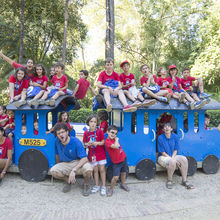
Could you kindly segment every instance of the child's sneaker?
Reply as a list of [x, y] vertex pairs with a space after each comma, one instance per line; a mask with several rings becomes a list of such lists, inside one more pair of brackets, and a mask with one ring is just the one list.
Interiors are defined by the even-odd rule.
[[100, 193], [101, 195], [102, 196], [106, 196], [106, 187], [102, 186], [101, 189]]
[[181, 93], [179, 98], [179, 102], [182, 103], [184, 101], [185, 97], [185, 93]]
[[42, 99], [39, 99], [38, 102], [39, 105], [44, 105], [45, 103], [46, 102]]
[[167, 103], [168, 101], [169, 100], [165, 97], [159, 96], [159, 101], [161, 101]]
[[100, 186], [95, 186], [97, 185], [93, 186], [92, 190], [91, 191], [92, 194], [94, 194], [98, 192], [99, 190], [100, 192]]
[[49, 99], [51, 100], [47, 100], [46, 99], [45, 104], [49, 106], [54, 106], [55, 104], [55, 100], [53, 99]]
[[194, 103], [195, 102], [191, 102], [191, 103], [187, 101], [185, 104], [188, 105], [186, 106], [192, 110], [195, 108]]
[[138, 108], [139, 107], [143, 104], [139, 101], [137, 100], [130, 106]]
[[151, 106], [155, 104], [156, 104], [156, 100], [154, 99], [150, 99], [152, 100], [144, 100], [142, 103], [143, 108], [144, 107]]
[[32, 100], [28, 100], [30, 101], [27, 101], [27, 103], [31, 108], [32, 104]]
[[206, 106], [206, 100], [200, 100], [200, 101], [195, 103], [195, 109], [199, 109], [203, 107], [205, 104]]
[[122, 109], [124, 110], [122, 111], [127, 112], [135, 112], [137, 109], [138, 108], [128, 105]]
[[207, 105], [211, 100], [210, 98], [206, 98], [204, 101], [206, 102]]
[[171, 94], [169, 92], [167, 95], [167, 103], [170, 103], [171, 98]]
[[26, 104], [26, 100], [18, 100], [20, 101], [16, 101], [12, 104], [17, 107], [17, 108], [25, 104]]
[[200, 94], [200, 98], [203, 99], [209, 98], [211, 95], [209, 94], [207, 94], [203, 92], [203, 93]]
[[40, 105], [39, 104], [38, 100], [32, 100], [32, 105], [36, 106]]
[[107, 197], [111, 197], [113, 194], [113, 189], [109, 188], [107, 191]]

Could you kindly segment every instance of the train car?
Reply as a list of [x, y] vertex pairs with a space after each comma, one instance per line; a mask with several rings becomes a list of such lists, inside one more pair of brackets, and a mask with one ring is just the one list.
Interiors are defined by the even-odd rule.
[[[135, 173], [137, 178], [141, 180], [148, 180], [154, 177], [157, 170], [162, 169], [157, 163], [157, 122], [159, 117], [164, 113], [171, 114], [175, 120], [176, 127], [175, 130], [180, 139], [180, 145], [181, 149], [179, 153], [187, 157], [189, 164], [188, 175], [192, 175], [196, 172], [197, 167], [202, 168], [206, 174], [216, 173], [219, 167], [220, 151], [219, 145], [220, 141], [220, 133], [217, 129], [205, 130], [205, 114], [206, 110], [220, 110], [220, 103], [213, 100], [201, 109], [197, 110], [189, 110], [185, 105], [180, 103], [176, 100], [172, 99], [169, 104], [158, 102], [152, 106], [144, 108], [140, 108], [134, 113], [126, 113], [122, 111], [123, 106], [117, 98], [113, 98], [111, 101], [113, 108], [109, 118], [110, 124], [116, 124], [119, 128], [118, 136], [121, 144], [126, 153], [130, 173]], [[111, 166], [110, 164], [107, 174], [108, 179], [111, 179]], [[184, 128], [184, 120], [186, 117], [188, 121], [188, 129]], [[198, 125], [196, 125], [195, 121], [196, 117], [198, 121]]]
[[[14, 164], [11, 169], [14, 171], [19, 171], [21, 175], [25, 180], [30, 181], [36, 182], [44, 180], [48, 172], [49, 168], [55, 164], [55, 136], [51, 134], [46, 135], [46, 131], [49, 131], [48, 124], [48, 118], [51, 117], [52, 121], [52, 126], [56, 125], [58, 118], [58, 113], [65, 110], [65, 111], [76, 110], [80, 107], [77, 101], [71, 96], [62, 96], [57, 99], [54, 107], [43, 105], [36, 108], [31, 108], [27, 103], [19, 108], [16, 108], [13, 104], [9, 104], [7, 107], [8, 110], [13, 110], [15, 113], [15, 122], [14, 143], [14, 147], [13, 160]], [[34, 133], [34, 119], [38, 119], [39, 129], [38, 134]], [[21, 129], [22, 127], [22, 123], [25, 123], [27, 130], [26, 134], [22, 135]]]

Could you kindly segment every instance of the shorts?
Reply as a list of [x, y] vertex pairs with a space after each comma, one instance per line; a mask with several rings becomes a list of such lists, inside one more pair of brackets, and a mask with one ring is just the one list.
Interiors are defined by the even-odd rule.
[[[104, 95], [103, 93], [103, 89], [102, 87], [99, 91], [99, 94]], [[118, 96], [119, 95], [112, 96], [114, 95], [110, 94], [110, 97], [113, 98]]]
[[[169, 162], [172, 158], [171, 157], [159, 156], [158, 161], [159, 164], [163, 167], [167, 168], [169, 164]], [[185, 156], [180, 155], [176, 155], [174, 159], [176, 159], [176, 160], [181, 162], [184, 157], [185, 159]]]
[[94, 162], [90, 162], [93, 167], [100, 165], [104, 165], [108, 162], [107, 161], [105, 158], [104, 160], [102, 160]]
[[[50, 172], [56, 172], [62, 174], [64, 176], [69, 176], [70, 173], [75, 166], [77, 166], [80, 160], [74, 160], [70, 162], [62, 162], [55, 165], [50, 169]], [[80, 168], [76, 171], [76, 175], [85, 175], [85, 173], [89, 171], [93, 171], [93, 169], [92, 165], [88, 162], [86, 163]]]
[[5, 134], [7, 137], [9, 133], [12, 133], [14, 137], [14, 130], [16, 130], [12, 128], [8, 128], [7, 130], [6, 128]]
[[120, 176], [120, 173], [123, 172], [128, 172], [127, 165], [128, 167], [127, 162], [127, 158], [125, 158], [123, 162], [117, 163], [112, 163], [113, 172], [113, 176]]
[[179, 90], [173, 89], [172, 88], [173, 92], [177, 92], [180, 93], [185, 92], [185, 91], [181, 89]]

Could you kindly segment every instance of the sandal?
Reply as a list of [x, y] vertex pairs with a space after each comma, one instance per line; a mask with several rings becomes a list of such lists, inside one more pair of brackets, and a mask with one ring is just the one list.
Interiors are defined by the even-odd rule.
[[184, 181], [183, 180], [182, 185], [186, 187], [186, 189], [194, 189], [194, 186], [193, 185], [188, 183], [188, 181]]
[[122, 185], [120, 185], [120, 188], [127, 192], [131, 191], [130, 190], [126, 184]]
[[109, 188], [107, 191], [107, 197], [111, 197], [113, 194], [113, 189]]
[[167, 180], [166, 185], [167, 189], [172, 189], [173, 187], [173, 182], [171, 180]]

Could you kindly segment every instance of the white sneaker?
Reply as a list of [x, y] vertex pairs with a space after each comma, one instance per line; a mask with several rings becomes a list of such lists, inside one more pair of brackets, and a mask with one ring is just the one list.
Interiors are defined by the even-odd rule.
[[93, 186], [92, 190], [91, 191], [92, 194], [94, 194], [98, 192], [99, 190], [100, 192], [100, 186], [95, 186], [97, 185]]
[[106, 187], [102, 186], [101, 189], [100, 193], [101, 195], [102, 196], [106, 196]]

